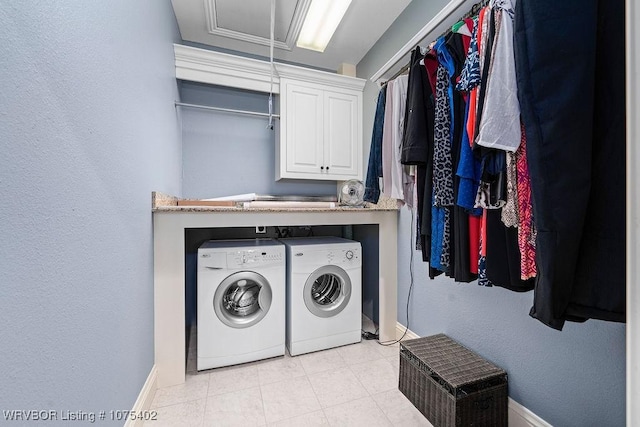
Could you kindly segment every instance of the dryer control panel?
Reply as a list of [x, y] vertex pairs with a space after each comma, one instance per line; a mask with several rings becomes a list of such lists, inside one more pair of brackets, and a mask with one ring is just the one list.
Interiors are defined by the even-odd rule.
[[348, 249], [344, 249], [326, 250], [326, 256], [327, 264], [332, 265], [353, 266], [357, 266], [361, 265], [361, 248], [355, 248]]

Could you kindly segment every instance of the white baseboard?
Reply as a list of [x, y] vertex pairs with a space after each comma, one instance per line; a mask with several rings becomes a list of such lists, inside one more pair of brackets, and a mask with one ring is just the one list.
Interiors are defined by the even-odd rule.
[[406, 331], [406, 336], [405, 334], [403, 339], [412, 339], [419, 338], [419, 335], [418, 335], [409, 329], [408, 329], [403, 325], [397, 321], [396, 326], [396, 339], [400, 339]]
[[514, 400], [509, 397], [508, 408], [509, 427], [552, 427], [552, 425], [548, 423], [531, 411]]
[[[552, 425], [548, 423], [531, 411], [514, 400], [509, 397], [508, 408], [509, 427], [552, 427]], [[410, 330], [405, 328], [405, 326], [397, 322], [396, 327], [396, 339], [400, 339], [406, 330], [406, 334], [404, 339], [412, 339], [419, 338], [419, 335]]]
[[[156, 365], [154, 364], [132, 409], [132, 411], [138, 413], [149, 410], [150, 407], [157, 389], [157, 378], [158, 374]], [[128, 419], [124, 425], [126, 427], [131, 427], [142, 426], [145, 420], [132, 420]]]

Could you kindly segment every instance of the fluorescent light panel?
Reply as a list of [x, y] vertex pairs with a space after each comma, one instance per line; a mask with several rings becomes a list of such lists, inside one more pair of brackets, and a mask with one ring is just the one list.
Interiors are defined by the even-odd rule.
[[300, 33], [297, 42], [297, 46], [303, 48], [321, 52], [325, 50], [337, 27], [344, 16], [352, 0], [312, 0]]

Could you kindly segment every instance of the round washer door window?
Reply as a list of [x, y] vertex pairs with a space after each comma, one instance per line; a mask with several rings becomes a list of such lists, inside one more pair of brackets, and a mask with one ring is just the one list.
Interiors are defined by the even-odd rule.
[[330, 265], [319, 268], [310, 275], [305, 284], [304, 291], [304, 301], [307, 308], [310, 312], [317, 316], [326, 318], [334, 316], [340, 313], [346, 306], [349, 302], [351, 294], [351, 281], [346, 271], [339, 267]]
[[235, 328], [246, 328], [256, 324], [266, 316], [270, 307], [272, 298], [272, 290], [267, 280], [260, 274], [253, 272], [238, 272], [229, 276], [222, 281], [216, 290], [213, 301], [213, 307], [218, 319], [228, 326]]

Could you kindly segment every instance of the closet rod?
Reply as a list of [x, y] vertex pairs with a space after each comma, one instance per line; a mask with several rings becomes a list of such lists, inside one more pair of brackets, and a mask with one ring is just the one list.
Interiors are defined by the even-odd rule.
[[[477, 16], [481, 9], [488, 5], [489, 4], [489, 0], [482, 0], [479, 2], [474, 4], [471, 9], [460, 18], [460, 20], [462, 20], [476, 16]], [[447, 35], [452, 30], [448, 29], [445, 31], [437, 37], [433, 39], [434, 41], [439, 39], [439, 38]]]
[[390, 77], [385, 81], [381, 82], [381, 85], [385, 85], [388, 82], [395, 79], [401, 75], [408, 72], [410, 68], [411, 63], [409, 63], [405, 65], [393, 75]]
[[[372, 76], [370, 78], [371, 81], [376, 82], [380, 81], [384, 75], [398, 64], [403, 62], [415, 47], [444, 24], [451, 20], [451, 24], [447, 24], [448, 27], [454, 23], [451, 19], [461, 8], [470, 4], [474, 7], [476, 2], [472, 0], [452, 0], [437, 14], [410, 40]], [[488, 1], [484, 0], [479, 3], [484, 3]]]
[[[186, 103], [179, 102], [175, 102], [175, 106], [200, 109], [214, 111], [223, 112], [256, 116], [269, 118], [269, 114], [267, 113], [258, 112], [217, 107]], [[280, 115], [275, 114], [271, 117], [279, 119]]]

